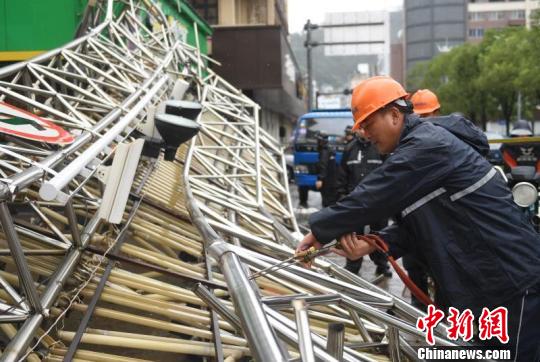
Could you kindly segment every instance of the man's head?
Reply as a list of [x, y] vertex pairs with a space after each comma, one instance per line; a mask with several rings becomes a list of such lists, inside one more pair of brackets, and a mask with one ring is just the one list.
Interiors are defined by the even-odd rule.
[[440, 112], [440, 104], [436, 95], [431, 91], [427, 89], [420, 89], [414, 93], [411, 99], [414, 109], [414, 113], [418, 114], [421, 118], [434, 117], [439, 116]]
[[412, 106], [405, 100], [407, 93], [401, 85], [390, 77], [384, 76], [378, 76], [367, 79], [359, 84], [354, 90], [352, 98], [351, 107], [355, 121], [354, 130], [361, 129], [364, 136], [372, 142], [382, 154], [387, 154], [393, 152], [399, 142], [405, 118], [405, 114], [412, 113]]

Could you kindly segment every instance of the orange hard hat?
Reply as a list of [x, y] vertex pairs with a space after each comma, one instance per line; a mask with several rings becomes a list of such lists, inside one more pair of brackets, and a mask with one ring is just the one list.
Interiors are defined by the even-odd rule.
[[353, 91], [351, 103], [351, 107], [355, 123], [353, 130], [358, 129], [361, 123], [369, 116], [378, 110], [391, 103], [408, 95], [404, 88], [396, 81], [392, 78], [387, 76], [376, 76], [367, 79], [358, 84]]
[[413, 103], [414, 113], [421, 115], [433, 112], [441, 108], [437, 96], [431, 91], [427, 89], [421, 89], [415, 92], [411, 98], [411, 102]]

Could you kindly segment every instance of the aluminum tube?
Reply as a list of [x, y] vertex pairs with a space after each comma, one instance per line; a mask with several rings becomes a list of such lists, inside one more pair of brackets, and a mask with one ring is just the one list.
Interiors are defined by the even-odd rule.
[[0, 302], [0, 316], [5, 314], [7, 315], [8, 313], [15, 316], [24, 317], [25, 320], [28, 316], [28, 315], [27, 311], [18, 308], [12, 305], [7, 304], [2, 302]]
[[30, 309], [28, 305], [15, 289], [2, 277], [0, 275], [0, 284], [4, 289], [9, 296], [13, 299], [15, 303], [21, 307], [27, 313]]
[[285, 296], [267, 297], [262, 299], [262, 301], [265, 305], [270, 306], [275, 309], [279, 309], [286, 308], [290, 307], [291, 302], [296, 299], [300, 299], [311, 305], [317, 305], [322, 304], [327, 305], [341, 301], [341, 296], [338, 294], [318, 295], [296, 294], [297, 295]]
[[251, 350], [256, 360], [263, 361], [287, 361], [286, 355], [281, 349], [274, 331], [269, 323], [258, 296], [252, 288], [238, 256], [230, 251], [229, 247], [210, 226], [202, 214], [192, 193], [189, 182], [189, 172], [195, 146], [195, 139], [192, 139], [185, 163], [183, 177], [185, 188], [185, 197], [188, 210], [193, 223], [199, 231], [206, 244], [208, 252], [219, 262], [229, 289], [236, 311], [239, 316]]
[[72, 236], [73, 243], [75, 247], [79, 247], [82, 245], [78, 227], [78, 222], [77, 217], [74, 210], [72, 201], [70, 198], [66, 204], [65, 209], [66, 215], [69, 221], [71, 234]]
[[328, 325], [327, 349], [328, 353], [341, 362], [343, 359], [344, 342], [345, 328], [343, 324], [339, 323], [332, 323]]
[[[338, 292], [353, 294], [363, 298], [365, 302], [369, 302], [375, 304], [379, 303], [385, 306], [392, 306], [392, 299], [384, 295], [380, 295], [368, 290], [364, 290], [357, 286], [348, 284], [311, 270], [293, 265], [283, 269], [276, 270], [273, 274], [296, 283], [306, 286], [323, 294], [330, 294]], [[267, 267], [280, 261], [273, 258], [251, 251], [231, 246], [231, 248], [239, 254], [244, 259], [246, 263], [255, 266], [260, 269]]]
[[286, 195], [287, 207], [292, 216], [291, 220], [295, 235], [296, 234], [300, 234], [300, 232], [296, 218], [295, 216], [294, 218], [294, 213], [291, 196], [289, 187], [289, 183], [287, 170], [285, 157], [284, 154], [283, 149], [281, 149], [281, 163], [284, 181], [284, 186], [286, 191]]
[[416, 350], [401, 336], [399, 336], [401, 350], [406, 357], [412, 361], [423, 362], [426, 360], [421, 360], [418, 358], [418, 354]]
[[290, 247], [294, 247], [298, 244], [300, 240], [299, 240], [282, 224], [270, 213], [263, 207], [259, 207], [259, 211], [267, 218], [268, 218], [272, 220], [272, 225], [276, 232], [284, 238], [285, 238]]
[[260, 127], [259, 120], [259, 111], [260, 109], [258, 105], [253, 105], [253, 109], [255, 121], [255, 130], [254, 128], [255, 136], [255, 159], [256, 181], [256, 195], [257, 203], [261, 208], [264, 204], [262, 187], [261, 180], [262, 179], [261, 172], [261, 163], [260, 148], [261, 146], [259, 141], [260, 137], [259, 131]]
[[274, 331], [271, 327], [264, 312], [261, 304], [255, 292], [250, 285], [247, 277], [243, 270], [239, 257], [235, 254], [227, 250], [223, 253], [220, 249], [214, 247], [215, 244], [227, 244], [218, 242], [211, 245], [209, 249], [210, 254], [216, 259], [220, 261], [220, 265], [227, 283], [229, 292], [234, 303], [236, 311], [240, 318], [243, 329], [255, 358], [257, 361], [281, 361], [285, 362], [287, 360], [277, 341], [277, 338]]
[[[24, 291], [32, 310], [36, 313], [41, 314], [43, 311], [34, 281], [32, 277], [19, 239], [9, 210], [6, 202], [0, 202], [0, 219], [6, 240], [12, 253], [13, 259], [16, 266], [17, 274], [20, 280], [21, 286]], [[3, 183], [0, 188], [7, 188]]]
[[348, 309], [350, 315], [356, 326], [359, 332], [362, 337], [364, 342], [368, 343], [373, 342], [373, 340], [357, 312], [351, 308]]
[[30, 238], [50, 245], [57, 248], [62, 251], [66, 252], [71, 246], [71, 245], [66, 244], [55, 239], [45, 236], [34, 231], [23, 227], [18, 225], [15, 226], [17, 232], [22, 235], [26, 236]]
[[239, 331], [242, 330], [241, 326], [241, 322], [239, 318], [213, 294], [205, 287], [199, 282], [192, 290], [195, 294], [205, 302], [209, 307], [217, 312], [220, 316], [226, 320]]
[[399, 329], [395, 327], [389, 327], [387, 330], [387, 336], [388, 340], [390, 357], [391, 361], [397, 362], [401, 362], [400, 343]]
[[[369, 362], [377, 362], [373, 359], [348, 347], [345, 347], [343, 357], [345, 362], [358, 362], [358, 360]], [[290, 329], [295, 330], [295, 323], [284, 316], [278, 312], [273, 310], [267, 306], [263, 306], [266, 312], [270, 318], [274, 318], [289, 327]], [[314, 333], [313, 332], [311, 336], [313, 342], [315, 351], [317, 356], [317, 347], [325, 351], [326, 351], [326, 347], [327, 341], [326, 339]], [[336, 360], [336, 358], [330, 357], [331, 360]]]
[[[297, 348], [299, 341], [298, 342], [299, 337], [295, 330], [289, 326], [285, 324], [282, 320], [275, 318], [277, 317], [269, 314], [269, 319], [272, 326], [283, 339], [290, 345], [295, 348]], [[320, 360], [327, 362], [339, 362], [328, 354], [324, 349], [315, 345], [313, 350], [316, 357]], [[301, 361], [300, 357], [297, 361]]]
[[[396, 327], [406, 332], [424, 338], [424, 333], [420, 331], [414, 326], [388, 314], [380, 311], [364, 303], [361, 303], [345, 295], [342, 298], [344, 305], [370, 317], [375, 318], [390, 326]], [[436, 343], [442, 346], [459, 346], [457, 344], [437, 336], [434, 336]]]
[[[39, 191], [40, 197], [46, 201], [51, 201], [55, 199], [62, 189], [68, 185], [74, 177], [78, 175], [83, 168], [89, 163], [94, 160], [97, 155], [115, 139], [133, 120], [147, 104], [151, 101], [153, 96], [158, 92], [168, 79], [168, 76], [162, 76], [147, 93], [139, 103], [134, 107], [105, 134], [95, 142], [53, 178], [43, 184]], [[167, 59], [170, 61], [171, 53], [164, 62], [167, 63]]]
[[379, 294], [387, 296], [393, 299], [394, 306], [405, 313], [407, 315], [415, 320], [418, 317], [425, 315], [423, 312], [401, 299], [391, 294], [379, 287], [351, 273], [333, 262], [326, 259], [323, 259], [317, 262], [323, 268], [329, 270], [330, 274], [344, 281], [370, 290]]
[[[44, 318], [42, 314], [35, 314], [27, 320], [20, 328], [15, 336], [6, 347], [0, 357], [0, 362], [13, 362], [17, 361], [19, 357], [28, 347]], [[46, 309], [50, 308], [61, 291], [65, 282], [72, 274], [82, 254], [81, 250], [72, 248], [62, 265], [50, 281], [42, 297], [42, 306]], [[100, 220], [97, 214], [89, 221], [82, 234], [82, 242], [83, 247], [87, 244], [99, 225]]]
[[[35, 166], [27, 169], [11, 178], [11, 182], [9, 185], [9, 190], [12, 194], [26, 187], [38, 179], [43, 176], [44, 172], [43, 168], [52, 168], [64, 159], [70, 154], [76, 151], [82, 146], [90, 141], [94, 139], [94, 133], [100, 132], [107, 127], [119, 117], [122, 113], [122, 109], [126, 109], [130, 107], [133, 102], [137, 101], [141, 94], [146, 91], [146, 88], [152, 84], [165, 65], [163, 62], [160, 67], [141, 85], [140, 89], [132, 94], [117, 108], [113, 110], [92, 128], [91, 132], [86, 132], [76, 138], [73, 143], [43, 160], [38, 164], [43, 167]], [[5, 192], [0, 192], [0, 199], [7, 199], [10, 195]]]
[[0, 316], [0, 323], [14, 323], [21, 322], [25, 321], [28, 317], [28, 315], [17, 315], [3, 314], [1, 315]]
[[298, 342], [302, 362], [315, 362], [313, 347], [307, 311], [307, 303], [302, 299], [297, 299], [290, 302], [295, 312], [295, 318], [299, 339], [299, 344]]

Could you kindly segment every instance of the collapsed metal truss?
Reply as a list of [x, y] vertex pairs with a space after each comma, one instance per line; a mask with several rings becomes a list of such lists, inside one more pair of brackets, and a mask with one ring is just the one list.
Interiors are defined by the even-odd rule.
[[[5, 344], [0, 361], [43, 360], [127, 361], [166, 360], [173, 354], [187, 356], [207, 356], [229, 361], [251, 356], [260, 361], [283, 361], [288, 360], [361, 361], [416, 359], [415, 346], [424, 339], [413, 324], [421, 313], [410, 305], [327, 260], [318, 260], [311, 271], [296, 266], [250, 281], [248, 275], [291, 255], [300, 236], [289, 197], [283, 152], [278, 143], [259, 126], [259, 106], [208, 68], [209, 59], [177, 37], [159, 7], [151, 0], [113, 1], [100, 1], [86, 12], [90, 31], [72, 43], [29, 61], [0, 69], [0, 101], [52, 121], [77, 137], [70, 145], [50, 145], [3, 134], [0, 144], [0, 219], [2, 226], [0, 262], [0, 328]], [[202, 131], [186, 146], [180, 147], [174, 161], [141, 159], [121, 227], [102, 222], [98, 215], [104, 186], [96, 174], [114, 155], [116, 147], [140, 136], [135, 130], [146, 120], [150, 107], [158, 107], [172, 96], [176, 79], [182, 79], [192, 84], [187, 97], [202, 103], [203, 110], [198, 119]], [[438, 333], [438, 345], [454, 345]]]

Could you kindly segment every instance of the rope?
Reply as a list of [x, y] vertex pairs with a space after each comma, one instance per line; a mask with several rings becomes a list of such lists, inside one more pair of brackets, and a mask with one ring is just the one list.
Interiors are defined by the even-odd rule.
[[372, 246], [376, 248], [376, 250], [384, 254], [384, 255], [392, 266], [395, 271], [406, 286], [417, 299], [427, 306], [431, 304], [435, 305], [435, 304], [428, 295], [421, 290], [409, 277], [396, 261], [389, 253], [389, 248], [385, 241], [378, 236], [373, 234], [367, 235], [357, 235], [357, 238], [366, 242]]

